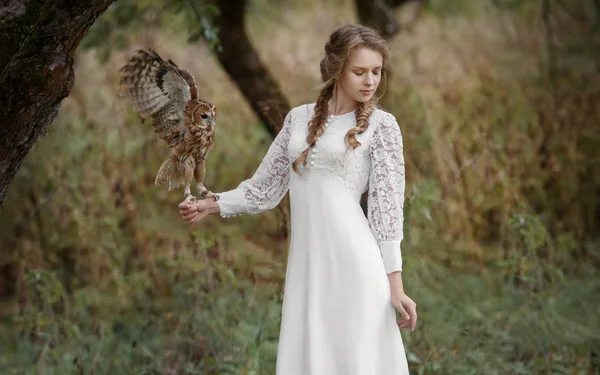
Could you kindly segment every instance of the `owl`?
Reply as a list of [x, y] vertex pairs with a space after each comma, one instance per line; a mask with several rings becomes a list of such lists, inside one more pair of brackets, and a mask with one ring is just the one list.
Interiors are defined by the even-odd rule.
[[166, 142], [171, 151], [158, 170], [154, 185], [168, 184], [169, 190], [184, 185], [184, 196], [194, 198], [191, 194], [190, 187], [192, 179], [196, 179], [196, 191], [201, 199], [214, 198], [214, 194], [204, 186], [206, 156], [214, 146], [216, 111], [216, 106], [199, 98], [194, 78], [188, 71], [180, 68], [171, 60], [164, 60], [152, 49], [137, 50], [121, 69], [120, 86], [122, 96], [129, 97], [133, 103], [134, 109], [143, 119], [150, 117], [155, 131], [159, 138]]

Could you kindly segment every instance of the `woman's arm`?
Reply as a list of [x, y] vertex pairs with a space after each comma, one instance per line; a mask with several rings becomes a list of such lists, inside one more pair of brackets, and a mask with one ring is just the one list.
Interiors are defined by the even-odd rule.
[[384, 113], [375, 130], [370, 144], [371, 166], [369, 178], [368, 211], [368, 220], [372, 231], [379, 245], [387, 274], [402, 270], [401, 243], [403, 239], [403, 233], [405, 176], [402, 135], [396, 120], [392, 115]]
[[216, 194], [218, 200], [208, 199], [192, 203], [186, 201], [182, 202], [179, 207], [182, 217], [191, 224], [210, 214], [219, 214], [223, 217], [234, 217], [244, 213], [255, 214], [274, 208], [281, 200], [288, 190], [291, 165], [288, 154], [288, 147], [292, 126], [292, 110], [286, 116], [282, 129], [271, 144], [266, 154], [252, 178], [243, 181], [234, 189]]
[[252, 178], [245, 180], [235, 189], [216, 194], [220, 197], [217, 202], [222, 217], [235, 216], [243, 213], [256, 214], [271, 209], [277, 206], [288, 190], [291, 165], [288, 154], [288, 147], [292, 126], [292, 110], [286, 115], [282, 129], [271, 144], [266, 154]]
[[416, 303], [405, 294], [402, 278], [402, 268], [401, 245], [403, 234], [405, 175], [402, 135], [396, 120], [392, 115], [385, 113], [379, 123], [375, 131], [370, 145], [371, 167], [369, 179], [368, 218], [370, 226], [379, 245], [390, 286], [391, 301], [393, 305], [400, 313], [401, 317], [398, 321], [400, 329], [411, 327], [414, 332], [417, 320]]

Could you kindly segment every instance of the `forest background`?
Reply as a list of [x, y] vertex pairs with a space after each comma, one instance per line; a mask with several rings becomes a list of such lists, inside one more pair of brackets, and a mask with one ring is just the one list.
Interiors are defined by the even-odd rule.
[[[219, 32], [210, 22], [219, 9], [201, 2], [145, 0], [110, 5], [87, 32], [75, 54], [75, 83], [52, 124], [31, 150], [14, 177], [0, 213], [0, 374], [274, 374], [289, 231], [286, 203], [266, 213], [225, 219], [215, 215], [189, 228], [177, 214], [184, 192], [155, 187], [154, 175], [168, 150], [132, 111], [130, 103], [117, 96], [118, 70], [136, 47], [151, 47], [194, 73], [201, 97], [218, 105], [216, 144], [207, 161], [206, 187], [216, 192], [231, 189], [253, 174], [273, 139], [273, 126], [260, 117], [215, 56]], [[406, 292], [418, 304], [419, 320], [416, 331], [402, 333], [412, 374], [598, 374], [600, 370], [600, 93], [600, 3], [593, 0], [431, 0], [425, 3], [410, 2], [392, 10], [399, 28], [389, 35], [391, 80], [381, 106], [396, 116], [404, 136], [407, 181], [403, 279]], [[316, 100], [319, 64], [328, 35], [340, 25], [359, 22], [354, 1], [345, 0], [253, 0], [245, 6], [245, 32], [291, 107]]]

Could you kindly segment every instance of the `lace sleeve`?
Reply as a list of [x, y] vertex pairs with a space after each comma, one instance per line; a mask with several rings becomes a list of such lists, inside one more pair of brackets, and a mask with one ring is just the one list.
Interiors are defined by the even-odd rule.
[[286, 116], [283, 127], [270, 146], [264, 158], [252, 178], [245, 180], [235, 189], [217, 194], [219, 197], [218, 202], [221, 217], [228, 217], [240, 215], [244, 213], [255, 214], [274, 208], [281, 200], [288, 190], [291, 165], [288, 154], [288, 146], [292, 125], [291, 110]]
[[368, 209], [368, 220], [372, 231], [379, 245], [387, 274], [402, 270], [402, 259], [400, 246], [403, 239], [403, 232], [405, 177], [402, 134], [395, 118], [389, 114], [384, 115], [374, 133], [370, 146], [371, 166], [369, 178]]

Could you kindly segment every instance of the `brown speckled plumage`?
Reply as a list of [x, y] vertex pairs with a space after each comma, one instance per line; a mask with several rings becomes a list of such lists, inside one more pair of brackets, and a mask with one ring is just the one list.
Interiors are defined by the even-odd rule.
[[154, 50], [137, 50], [131, 58], [121, 69], [122, 74], [120, 84], [124, 94], [132, 100], [135, 111], [143, 118], [151, 117], [153, 126], [159, 138], [165, 141], [171, 150], [171, 155], [163, 162], [156, 176], [155, 185], [169, 184], [169, 190], [185, 184], [185, 197], [190, 196], [190, 185], [192, 178], [196, 178], [197, 192], [201, 198], [214, 197], [213, 193], [207, 190], [203, 185], [206, 157], [214, 145], [216, 110], [216, 106], [198, 98], [198, 91], [193, 76], [187, 71], [178, 67], [173, 61], [162, 59]]

